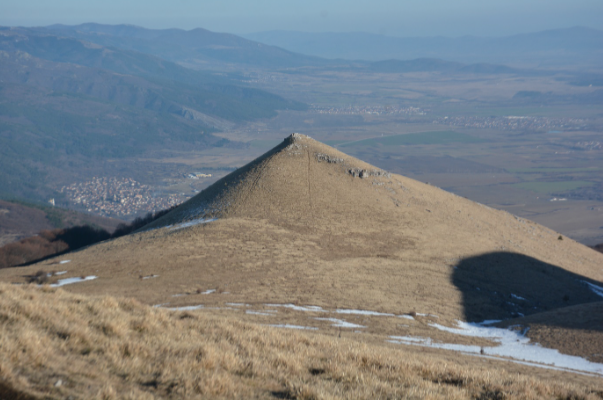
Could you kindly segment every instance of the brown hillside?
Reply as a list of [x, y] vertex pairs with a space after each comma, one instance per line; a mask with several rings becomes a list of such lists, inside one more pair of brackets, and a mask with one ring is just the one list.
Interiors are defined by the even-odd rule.
[[71, 210], [44, 206], [32, 206], [15, 202], [0, 200], [0, 247], [8, 243], [16, 241], [20, 239], [34, 235], [44, 230], [49, 230], [57, 228], [66, 228], [81, 225], [90, 225], [104, 229], [111, 232], [123, 221], [111, 218], [85, 214]]
[[[369, 310], [400, 315], [412, 311], [435, 316], [417, 317], [417, 321], [437, 320], [440, 324], [453, 324], [455, 320], [501, 319], [543, 312], [564, 306], [601, 301], [584, 282], [602, 286], [602, 255], [543, 226], [476, 203], [436, 188], [398, 175], [389, 174], [305, 136], [294, 134], [270, 152], [226, 177], [140, 232], [61, 257], [70, 260], [65, 277], [96, 275], [98, 279], [65, 287], [74, 292], [134, 297], [146, 303], [173, 306], [198, 305], [226, 307], [228, 303], [248, 303], [262, 310], [266, 303], [289, 303], [320, 306], [328, 310], [339, 308]], [[430, 328], [424, 322], [401, 328], [400, 319], [365, 317], [368, 332], [379, 334], [419, 334]], [[49, 260], [30, 267], [0, 271], [0, 280], [21, 283], [38, 270], [58, 270], [57, 260]], [[264, 315], [248, 316], [257, 320], [321, 325], [308, 314], [291, 312], [270, 318]], [[194, 223], [211, 217], [218, 220], [207, 223]]]

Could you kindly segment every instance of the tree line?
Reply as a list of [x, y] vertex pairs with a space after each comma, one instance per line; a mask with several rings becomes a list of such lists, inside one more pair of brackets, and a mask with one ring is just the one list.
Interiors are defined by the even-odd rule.
[[164, 210], [147, 214], [143, 217], [138, 217], [130, 223], [120, 223], [112, 234], [106, 230], [86, 225], [78, 226], [62, 229], [44, 230], [35, 235], [8, 244], [0, 248], [0, 269], [27, 265], [76, 250], [106, 240], [113, 239], [130, 234], [166, 214], [176, 207], [176, 206]]

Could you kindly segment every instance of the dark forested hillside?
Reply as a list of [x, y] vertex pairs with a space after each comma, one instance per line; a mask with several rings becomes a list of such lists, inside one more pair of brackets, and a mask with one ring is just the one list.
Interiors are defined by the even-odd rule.
[[269, 67], [273, 68], [326, 65], [333, 62], [322, 58], [295, 53], [278, 47], [255, 42], [232, 34], [214, 32], [199, 28], [188, 31], [177, 29], [154, 30], [130, 25], [106, 25], [89, 23], [74, 26], [60, 25], [55, 25], [44, 28], [36, 28], [38, 32], [45, 32], [67, 37], [71, 37], [102, 45], [131, 50], [160, 57], [167, 60], [178, 62], [185, 62], [196, 65], [201, 65], [233, 64], [246, 66]]
[[0, 200], [0, 247], [8, 243], [16, 241], [26, 237], [34, 235], [43, 230], [61, 229], [85, 225], [99, 229], [103, 229], [109, 232], [113, 232], [123, 221], [116, 219], [80, 213], [75, 211], [52, 206], [47, 204], [19, 201], [8, 201]]
[[57, 194], [49, 185], [49, 173], [58, 171], [73, 172], [76, 165], [103, 165], [106, 160], [140, 156], [157, 150], [168, 151], [197, 150], [220, 146], [230, 145], [228, 140], [214, 136], [213, 132], [247, 121], [275, 116], [282, 109], [305, 109], [306, 105], [257, 89], [245, 86], [221, 73], [195, 71], [153, 56], [133, 51], [106, 47], [72, 38], [38, 33], [19, 28], [1, 28], [0, 33], [0, 187], [0, 196], [43, 199]]
[[[157, 57], [138, 52], [106, 47], [72, 38], [62, 37], [45, 34], [37, 34], [23, 28], [9, 29], [0, 29], [0, 49], [8, 53], [3, 59], [10, 59], [9, 54], [19, 54], [23, 52], [42, 60], [73, 64], [118, 73], [121, 79], [124, 74], [153, 80], [162, 90], [166, 87], [170, 90], [183, 90], [183, 84], [188, 86], [187, 91], [193, 92], [202, 97], [197, 106], [211, 98], [212, 103], [223, 102], [227, 108], [253, 107], [246, 117], [233, 115], [228, 118], [236, 121], [274, 115], [274, 111], [280, 109], [305, 109], [304, 105], [297, 102], [287, 100], [261, 90], [241, 86], [239, 80], [236, 85], [223, 74], [195, 71]], [[67, 79], [71, 85], [73, 80], [90, 77], [90, 71], [81, 71], [80, 76], [69, 74]], [[53, 67], [53, 72], [49, 73], [55, 80], [66, 77], [55, 77], [54, 73], [66, 67]], [[21, 79], [29, 79], [27, 71], [21, 74]], [[47, 69], [48, 65], [42, 65], [36, 60], [38, 68]], [[105, 82], [108, 87], [116, 84], [113, 82]], [[16, 57], [21, 63], [24, 56]], [[140, 79], [134, 83], [140, 87]], [[229, 100], [236, 103], [228, 104]], [[110, 75], [104, 75], [105, 79]]]

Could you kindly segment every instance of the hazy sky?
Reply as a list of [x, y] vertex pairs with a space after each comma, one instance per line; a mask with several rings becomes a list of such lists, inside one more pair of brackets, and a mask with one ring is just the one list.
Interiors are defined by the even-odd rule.
[[460, 36], [464, 35], [499, 36], [581, 25], [602, 30], [603, 0], [318, 0], [121, 0], [0, 0], [0, 26], [41, 26], [55, 23], [74, 24], [93, 22], [113, 24], [126, 23], [152, 28], [176, 28], [189, 29], [200, 27], [219, 32], [244, 33], [279, 29], [318, 32], [341, 32], [360, 31], [399, 36]]

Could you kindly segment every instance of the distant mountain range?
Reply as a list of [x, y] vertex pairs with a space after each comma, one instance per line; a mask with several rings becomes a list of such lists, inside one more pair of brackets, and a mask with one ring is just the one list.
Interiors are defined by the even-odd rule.
[[418, 58], [437, 58], [464, 63], [491, 63], [534, 68], [562, 68], [573, 67], [602, 68], [603, 31], [582, 27], [576, 27], [496, 38], [466, 36], [457, 38], [437, 37], [394, 37], [365, 33], [313, 33], [289, 31], [268, 31], [242, 35], [248, 39], [271, 45], [278, 46], [288, 50], [314, 56], [332, 59], [341, 59], [375, 61], [390, 59], [408, 60]]
[[[578, 27], [496, 38], [466, 36], [458, 38], [433, 37], [401, 38], [365, 33], [313, 33], [282, 31], [272, 31], [249, 34], [245, 38], [226, 33], [218, 33], [199, 28], [188, 31], [177, 29], [148, 29], [131, 25], [108, 25], [89, 23], [74, 26], [60, 25], [27, 29], [32, 33], [70, 38], [111, 48], [118, 48], [136, 55], [135, 60], [143, 55], [177, 63], [181, 69], [166, 71], [164, 75], [191, 80], [191, 71], [181, 66], [186, 66], [196, 70], [212, 70], [229, 71], [227, 75], [236, 79], [240, 70], [250, 68], [273, 69], [309, 67], [336, 69], [366, 69], [370, 71], [390, 73], [428, 71], [474, 73], [497, 73], [534, 74], [537, 68], [541, 74], [545, 70], [576, 69], [594, 72], [602, 69], [602, 32], [594, 29]], [[590, 75], [579, 78], [593, 84], [602, 80]]]
[[[184, 82], [206, 83], [218, 80], [218, 75], [198, 72], [222, 70], [225, 83], [229, 77], [241, 82], [240, 72], [249, 68], [276, 69], [309, 67], [335, 69], [363, 69], [373, 72], [394, 73], [428, 71], [467, 73], [504, 73], [525, 74], [544, 73], [547, 68], [557, 69], [578, 66], [589, 69], [601, 67], [601, 58], [594, 56], [602, 53], [602, 40], [597, 31], [586, 28], [576, 28], [494, 39], [473, 37], [453, 38], [396, 38], [364, 33], [312, 33], [275, 31], [246, 35], [247, 39], [231, 34], [213, 32], [199, 28], [188, 31], [177, 29], [148, 29], [131, 25], [108, 25], [89, 23], [73, 26], [61, 25], [33, 28], [17, 28], [23, 32], [47, 37], [59, 37], [63, 40], [74, 39], [83, 43], [93, 43], [100, 46], [124, 51], [109, 56], [103, 51], [104, 58], [101, 63], [96, 55], [89, 59], [87, 53], [94, 53], [93, 48], [76, 57], [76, 62], [97, 67], [109, 67], [116, 72], [155, 75]], [[600, 80], [590, 75], [580, 78], [592, 83]]]
[[[111, 71], [117, 73], [153, 79], [156, 84], [163, 85], [172, 82], [189, 85], [190, 90], [210, 92], [214, 103], [226, 101], [226, 98], [243, 100], [247, 106], [258, 107], [265, 105], [269, 108], [256, 116], [246, 118], [265, 117], [273, 114], [274, 110], [287, 108], [294, 109], [305, 108], [299, 103], [288, 101], [264, 91], [241, 86], [241, 79], [234, 81], [227, 75], [193, 70], [152, 55], [116, 47], [108, 47], [74, 38], [53, 35], [42, 33], [35, 29], [8, 28], [0, 28], [0, 49], [9, 52], [21, 51], [48, 61], [74, 64], [89, 67]], [[247, 119], [243, 116], [233, 116], [232, 119]], [[234, 104], [229, 104], [228, 109], [235, 109]]]
[[33, 198], [38, 199], [57, 195], [46, 187], [48, 171], [68, 170], [67, 165], [99, 163], [108, 158], [132, 157], [157, 149], [197, 149], [228, 145], [228, 140], [216, 137], [211, 133], [240, 122], [275, 116], [282, 109], [304, 110], [306, 105], [245, 85], [239, 76], [234, 77], [224, 73], [195, 71], [152, 55], [114, 47], [108, 47], [71, 37], [59, 36], [40, 29], [0, 28], [0, 196]]
[[184, 63], [199, 67], [210, 68], [227, 63], [238, 65], [278, 68], [284, 67], [311, 66], [318, 66], [333, 63], [327, 59], [299, 54], [271, 45], [267, 45], [231, 34], [213, 32], [200, 28], [187, 31], [179, 29], [166, 29], [162, 30], [148, 29], [131, 25], [106, 25], [89, 23], [75, 26], [59, 25], [54, 25], [44, 28], [36, 28], [37, 32], [75, 38], [102, 45], [135, 51], [153, 55], [170, 61]]

